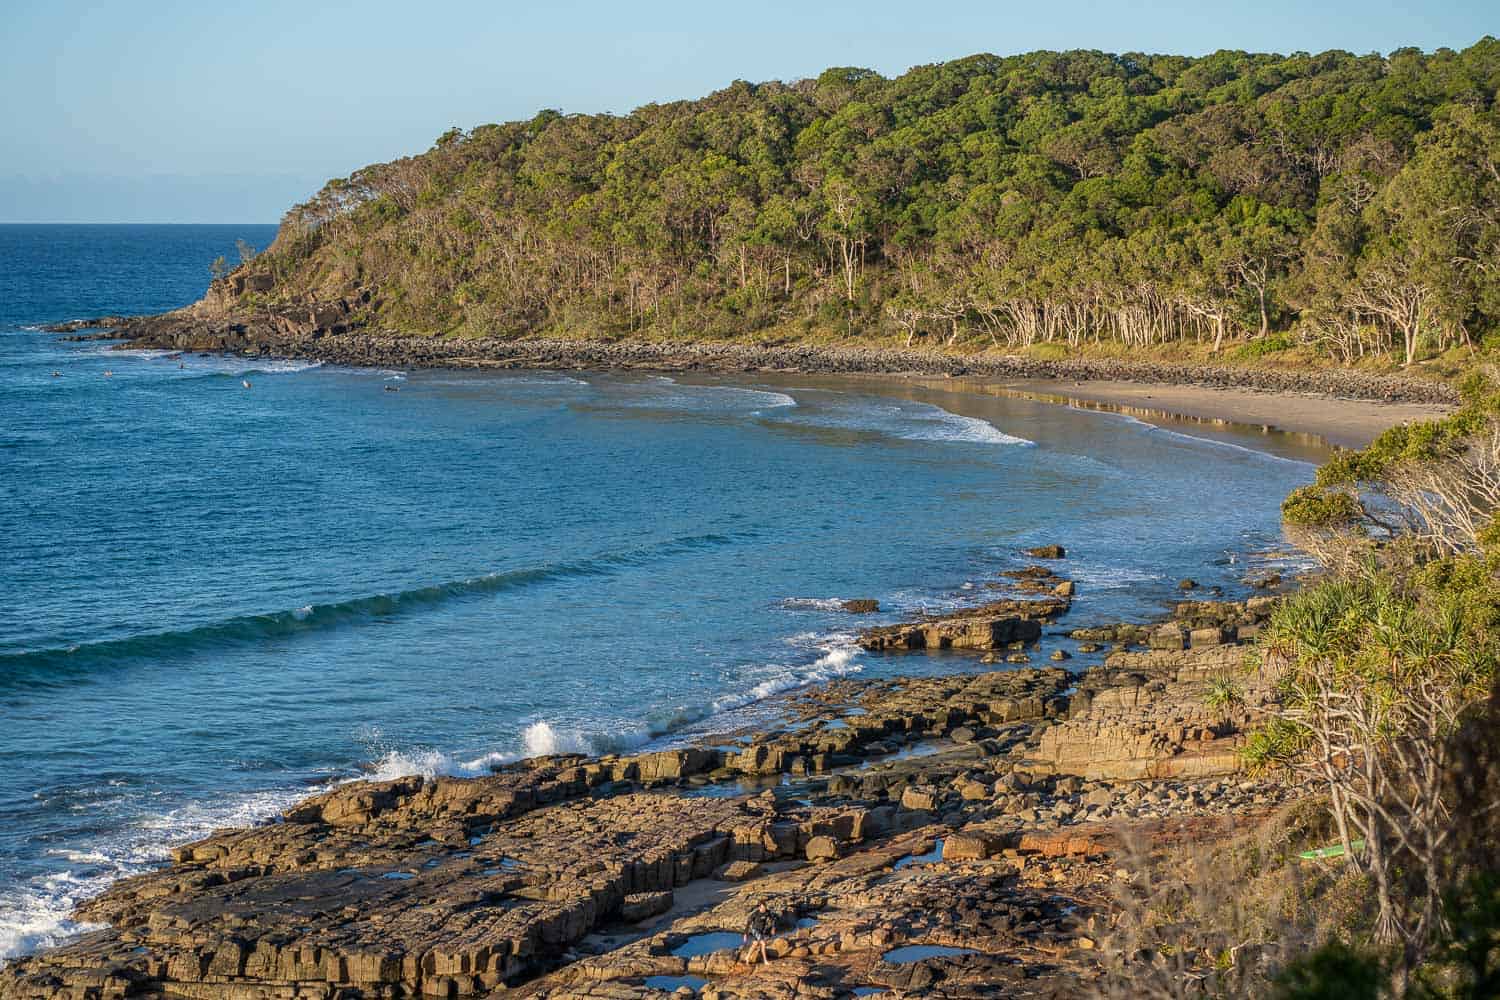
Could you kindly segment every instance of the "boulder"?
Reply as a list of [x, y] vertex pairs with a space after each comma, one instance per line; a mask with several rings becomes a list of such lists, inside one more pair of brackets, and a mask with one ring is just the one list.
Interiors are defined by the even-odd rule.
[[1004, 846], [1003, 839], [998, 835], [985, 831], [967, 831], [953, 833], [946, 837], [943, 843], [942, 855], [943, 861], [983, 860], [999, 854]]
[[829, 861], [837, 858], [842, 854], [838, 843], [833, 837], [825, 836], [810, 837], [805, 850], [805, 855], [808, 861]]
[[906, 809], [917, 811], [932, 811], [936, 809], [940, 800], [936, 789], [929, 786], [908, 786], [903, 792], [901, 798], [901, 806]]

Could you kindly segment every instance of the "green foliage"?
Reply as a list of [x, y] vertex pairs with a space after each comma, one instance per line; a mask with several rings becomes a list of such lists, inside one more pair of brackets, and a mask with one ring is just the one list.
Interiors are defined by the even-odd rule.
[[1276, 334], [1252, 340], [1234, 349], [1230, 356], [1237, 360], [1253, 360], [1292, 350], [1296, 345], [1290, 336], [1283, 334]]
[[1437, 1000], [1444, 997], [1453, 1000], [1478, 1000], [1500, 996], [1500, 873], [1481, 870], [1446, 895], [1445, 906], [1448, 930], [1426, 965], [1418, 973], [1411, 995], [1418, 1000]]
[[1241, 686], [1232, 676], [1219, 675], [1209, 678], [1205, 695], [1205, 705], [1216, 712], [1225, 713], [1244, 704], [1244, 694]]
[[1363, 509], [1357, 498], [1347, 492], [1316, 485], [1311, 485], [1294, 489], [1283, 502], [1281, 509], [1284, 522], [1292, 526], [1322, 529], [1334, 529], [1354, 526], [1363, 514]]
[[1304, 748], [1306, 739], [1306, 730], [1280, 717], [1270, 720], [1250, 733], [1240, 753], [1248, 772], [1253, 775], [1258, 775], [1289, 770]]
[[809, 331], [943, 346], [971, 341], [1007, 350], [1188, 345], [1208, 351], [1245, 343], [1233, 356], [1248, 362], [1302, 345], [1346, 362], [1472, 348], [1500, 326], [1500, 270], [1487, 266], [1500, 252], [1500, 114], [1496, 108], [1500, 44], [1488, 38], [1461, 52], [1405, 50], [1388, 58], [1336, 52], [1287, 56], [1227, 51], [1199, 58], [1076, 51], [972, 56], [890, 77], [843, 66], [791, 84], [737, 82], [700, 100], [646, 105], [623, 117], [542, 112], [529, 120], [446, 131], [427, 152], [337, 178], [288, 214], [272, 252], [283, 301], [355, 283], [376, 291], [372, 322], [397, 328], [497, 333], [593, 331], [605, 336]]
[[1277, 1000], [1374, 1000], [1385, 995], [1386, 972], [1377, 958], [1354, 949], [1338, 940], [1333, 940], [1293, 962], [1277, 977], [1272, 995]]
[[1427, 462], [1449, 458], [1464, 448], [1472, 437], [1500, 414], [1500, 389], [1486, 374], [1475, 372], [1467, 377], [1461, 387], [1462, 406], [1444, 418], [1394, 426], [1388, 429], [1362, 451], [1342, 451], [1318, 470], [1317, 483], [1325, 487], [1366, 485], [1378, 482], [1400, 463]]

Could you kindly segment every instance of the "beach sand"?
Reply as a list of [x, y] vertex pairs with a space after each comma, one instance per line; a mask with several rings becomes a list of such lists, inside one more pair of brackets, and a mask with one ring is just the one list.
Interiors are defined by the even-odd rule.
[[1058, 404], [1123, 413], [1151, 422], [1188, 422], [1234, 424], [1287, 433], [1314, 435], [1332, 445], [1348, 448], [1362, 448], [1390, 426], [1440, 417], [1452, 408], [1433, 404], [1373, 402], [1324, 396], [1119, 381], [1073, 381], [1038, 379], [996, 381], [955, 379], [949, 381], [949, 388], [983, 394], [1014, 394]]

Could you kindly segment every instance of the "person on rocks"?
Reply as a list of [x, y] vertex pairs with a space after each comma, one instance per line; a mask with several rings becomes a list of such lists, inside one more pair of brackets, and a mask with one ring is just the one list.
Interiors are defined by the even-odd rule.
[[768, 964], [767, 943], [776, 934], [776, 919], [763, 899], [752, 909], [748, 919], [745, 940], [752, 943], [751, 954], [751, 963], [755, 962], [757, 953], [762, 964]]

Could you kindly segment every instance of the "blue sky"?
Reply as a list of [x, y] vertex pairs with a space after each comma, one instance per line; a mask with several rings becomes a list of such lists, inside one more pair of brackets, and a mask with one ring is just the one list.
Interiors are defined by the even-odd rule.
[[424, 150], [445, 128], [527, 117], [543, 106], [581, 112], [626, 112], [644, 103], [700, 96], [737, 78], [756, 80], [808, 77], [831, 65], [860, 65], [891, 75], [912, 66], [985, 51], [1007, 55], [1044, 47], [1199, 54], [1225, 48], [1280, 52], [1339, 48], [1361, 53], [1407, 46], [1461, 48], [1500, 30], [1500, 7], [1492, 0], [1395, 4], [1368, 0], [1264, 0], [1258, 3], [1018, 3], [1002, 0], [942, 3], [824, 0], [760, 0], [753, 4], [574, 2], [337, 2], [266, 0], [237, 5], [170, 0], [85, 3], [72, 0], [7, 0], [0, 45], [0, 221], [274, 222], [286, 206], [364, 164]]

